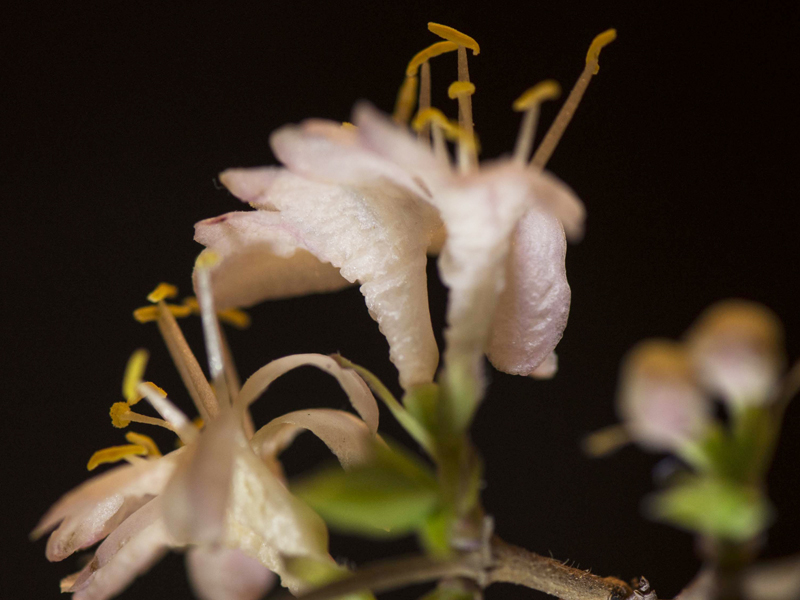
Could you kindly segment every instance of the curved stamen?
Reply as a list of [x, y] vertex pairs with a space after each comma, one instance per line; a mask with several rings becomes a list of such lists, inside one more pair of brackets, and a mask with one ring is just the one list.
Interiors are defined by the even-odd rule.
[[117, 446], [105, 448], [95, 452], [90, 458], [87, 464], [87, 470], [91, 471], [101, 464], [116, 462], [126, 459], [132, 456], [142, 456], [148, 453], [147, 449], [139, 445], [134, 444], [130, 445]]
[[458, 44], [451, 41], [444, 41], [435, 43], [419, 52], [412, 58], [407, 67], [406, 72], [406, 76], [416, 76], [420, 67], [427, 63], [430, 59], [445, 53], [457, 50]]
[[162, 300], [176, 297], [178, 293], [178, 288], [172, 284], [161, 282], [146, 298], [151, 302], [156, 303]]
[[475, 39], [451, 27], [437, 23], [429, 22], [428, 27], [429, 31], [448, 41], [472, 50], [474, 55], [478, 55], [481, 49]]
[[411, 117], [415, 108], [418, 83], [418, 79], [415, 74], [414, 76], [407, 76], [404, 81], [399, 90], [392, 119], [393, 117], [394, 122], [400, 125], [407, 124]]
[[583, 71], [542, 142], [536, 151], [531, 162], [531, 166], [540, 169], [544, 167], [554, 151], [580, 102], [586, 90], [593, 75], [597, 73], [599, 69], [598, 63], [600, 50], [616, 38], [616, 30], [610, 29], [595, 37], [587, 53], [585, 66]]
[[514, 153], [514, 160], [523, 166], [527, 161], [533, 146], [541, 103], [545, 101], [557, 98], [561, 92], [559, 84], [553, 80], [545, 80], [530, 88], [519, 97], [513, 104], [513, 110], [525, 113], [519, 132]]

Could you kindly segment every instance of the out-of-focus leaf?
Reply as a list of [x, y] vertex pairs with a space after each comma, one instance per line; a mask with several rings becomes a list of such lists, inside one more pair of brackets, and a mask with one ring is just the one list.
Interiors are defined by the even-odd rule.
[[386, 446], [378, 449], [375, 463], [344, 472], [337, 468], [325, 469], [294, 486], [293, 491], [311, 505], [330, 525], [343, 531], [375, 537], [388, 537], [403, 535], [422, 527], [426, 519], [434, 510], [439, 500], [439, 493], [435, 478], [426, 466], [403, 452]]
[[686, 529], [737, 542], [748, 540], [762, 532], [770, 523], [772, 514], [771, 507], [763, 494], [757, 487], [749, 486], [713, 477], [687, 477], [670, 488], [650, 497], [645, 507], [650, 516], [655, 519], [665, 521]]
[[443, 510], [437, 510], [429, 515], [422, 526], [419, 530], [419, 539], [422, 546], [429, 555], [439, 556], [443, 557], [449, 555], [452, 551], [450, 541], [454, 516], [453, 511]]

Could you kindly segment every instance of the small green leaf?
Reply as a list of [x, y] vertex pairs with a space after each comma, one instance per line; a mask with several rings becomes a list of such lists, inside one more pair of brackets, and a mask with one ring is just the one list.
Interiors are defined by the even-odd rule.
[[452, 511], [444, 510], [440, 509], [430, 514], [427, 518], [418, 532], [421, 545], [429, 555], [438, 556], [443, 557], [449, 555], [452, 551], [450, 543], [452, 528], [455, 518]]
[[650, 497], [645, 507], [652, 518], [670, 523], [683, 528], [724, 539], [740, 542], [753, 538], [765, 529], [771, 521], [771, 507], [761, 491], [757, 488], [713, 477], [692, 477], [684, 478], [670, 488]]
[[344, 472], [337, 467], [325, 469], [293, 487], [293, 492], [310, 504], [330, 525], [343, 531], [375, 537], [391, 537], [403, 535], [422, 527], [425, 520], [435, 508], [440, 498], [436, 482], [428, 467], [401, 451], [378, 445], [375, 463]]

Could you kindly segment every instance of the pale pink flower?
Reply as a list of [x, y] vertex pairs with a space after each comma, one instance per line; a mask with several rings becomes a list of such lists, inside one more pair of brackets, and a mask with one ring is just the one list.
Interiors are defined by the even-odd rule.
[[[83, 570], [62, 580], [62, 591], [74, 593], [76, 600], [102, 600], [115, 596], [170, 549], [186, 549], [191, 581], [200, 598], [212, 600], [254, 600], [264, 594], [279, 574], [284, 585], [297, 592], [306, 584], [286, 570], [285, 556], [304, 556], [328, 562], [327, 531], [323, 521], [307, 505], [289, 493], [276, 456], [304, 429], [311, 431], [326, 443], [346, 468], [370, 459], [378, 423], [377, 403], [360, 376], [325, 355], [294, 355], [274, 361], [255, 373], [237, 394], [235, 384], [226, 388], [234, 402], [219, 402], [216, 407], [205, 405], [204, 413], [212, 415], [201, 433], [169, 400], [147, 384], [139, 384], [139, 390], [187, 445], [162, 457], [130, 458], [134, 464], [116, 468], [85, 483], [63, 497], [44, 517], [32, 535], [37, 538], [57, 526], [47, 544], [47, 558], [58, 561], [105, 538]], [[343, 411], [323, 409], [302, 410], [277, 418], [252, 435], [247, 435], [248, 407], [280, 375], [302, 365], [314, 365], [336, 377], [362, 419]], [[165, 305], [159, 305], [159, 323], [170, 347], [181, 371], [199, 396], [209, 399], [209, 382], [196, 376], [200, 368]]]

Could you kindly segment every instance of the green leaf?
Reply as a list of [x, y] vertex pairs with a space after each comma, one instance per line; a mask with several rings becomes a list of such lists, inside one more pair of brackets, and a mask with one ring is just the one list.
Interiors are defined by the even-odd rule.
[[331, 526], [343, 531], [375, 537], [393, 537], [403, 535], [422, 527], [427, 517], [433, 512], [439, 501], [439, 493], [436, 480], [426, 466], [404, 452], [385, 446], [378, 446], [375, 463], [344, 472], [337, 467], [326, 469], [293, 486], [293, 492], [310, 504]]
[[430, 555], [442, 557], [448, 556], [452, 551], [450, 543], [452, 528], [455, 518], [453, 511], [440, 509], [430, 514], [425, 521], [419, 531], [419, 540], [426, 553]]
[[[347, 568], [336, 563], [332, 560], [322, 560], [306, 556], [288, 556], [283, 559], [287, 570], [290, 574], [315, 588], [350, 577], [353, 575]], [[375, 600], [374, 594], [367, 590], [341, 596], [337, 600]]]
[[736, 542], [747, 541], [760, 533], [770, 524], [772, 514], [771, 507], [761, 491], [756, 487], [708, 476], [700, 477], [690, 476], [683, 479], [670, 488], [650, 497], [645, 506], [646, 510], [652, 518], [670, 523], [689, 530]]

